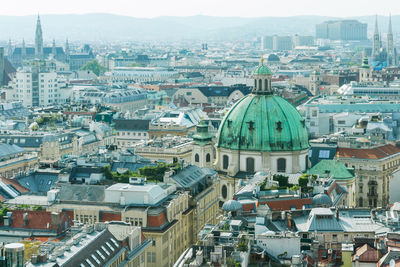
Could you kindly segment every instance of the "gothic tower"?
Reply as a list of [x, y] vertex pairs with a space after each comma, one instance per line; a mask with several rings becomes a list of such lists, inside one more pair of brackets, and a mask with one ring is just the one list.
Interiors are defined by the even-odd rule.
[[392, 66], [396, 65], [395, 51], [394, 47], [393, 38], [392, 26], [391, 19], [391, 15], [389, 18], [389, 26], [387, 36], [387, 64], [388, 66]]
[[55, 39], [53, 39], [52, 50], [53, 57], [55, 58], [57, 54], [56, 46]]
[[26, 59], [26, 48], [24, 39], [23, 38], [21, 52], [21, 57], [22, 61]]
[[69, 46], [68, 38], [66, 39], [65, 48], [66, 62], [69, 62], [69, 57], [70, 53]]
[[40, 20], [40, 16], [38, 15], [36, 28], [35, 37], [35, 55], [37, 58], [42, 59], [44, 58], [43, 47], [43, 40], [41, 24]]
[[379, 57], [381, 46], [380, 37], [378, 27], [377, 15], [376, 17], [375, 24], [375, 28], [373, 38], [372, 55], [371, 54], [373, 62], [374, 61]]
[[7, 54], [8, 60], [11, 60], [12, 55], [13, 51], [12, 46], [11, 39], [9, 39], [8, 46], [8, 50]]

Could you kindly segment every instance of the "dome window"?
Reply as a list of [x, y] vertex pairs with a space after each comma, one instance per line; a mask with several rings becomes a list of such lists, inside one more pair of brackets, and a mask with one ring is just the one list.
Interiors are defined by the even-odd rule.
[[282, 122], [280, 121], [279, 120], [276, 124], [277, 128], [276, 126], [276, 130], [280, 131], [278, 132], [282, 131]]
[[206, 158], [206, 162], [210, 162], [211, 161], [211, 157], [209, 153], [207, 153]]
[[254, 121], [250, 121], [248, 122], [249, 128], [250, 131], [254, 130]]
[[199, 162], [199, 156], [196, 152], [195, 157], [195, 162]]

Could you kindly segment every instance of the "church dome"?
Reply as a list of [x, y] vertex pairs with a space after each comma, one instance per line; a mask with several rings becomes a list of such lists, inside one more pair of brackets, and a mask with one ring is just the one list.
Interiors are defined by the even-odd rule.
[[269, 67], [263, 64], [259, 65], [253, 72], [253, 75], [272, 75], [272, 73]]
[[276, 95], [259, 93], [252, 93], [239, 100], [231, 109], [227, 114], [220, 125], [218, 134], [217, 147], [233, 150], [261, 151], [265, 152], [274, 151], [295, 151], [309, 149], [308, 134], [304, 120], [300, 114], [293, 105], [281, 97]]
[[332, 204], [332, 202], [329, 196], [323, 193], [322, 193], [315, 195], [312, 199], [312, 203], [314, 207], [323, 206], [325, 206], [330, 207]]
[[223, 211], [229, 212], [230, 211], [238, 211], [242, 209], [242, 204], [239, 202], [235, 200], [229, 200], [225, 202], [222, 207]]

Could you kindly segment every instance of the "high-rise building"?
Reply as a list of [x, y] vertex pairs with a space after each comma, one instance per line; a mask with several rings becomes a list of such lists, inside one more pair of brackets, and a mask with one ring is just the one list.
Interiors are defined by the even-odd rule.
[[285, 51], [286, 50], [291, 50], [293, 47], [292, 37], [290, 36], [279, 36], [275, 35], [274, 37], [273, 35], [273, 50]]
[[61, 95], [58, 80], [57, 72], [51, 72], [47, 70], [45, 62], [41, 60], [33, 60], [30, 65], [18, 71], [10, 85], [13, 88], [6, 93], [6, 99], [12, 101], [21, 101], [25, 107], [33, 107], [53, 105], [59, 103], [60, 103]]
[[339, 20], [337, 21], [327, 21], [316, 25], [316, 38], [320, 39], [341, 40], [345, 41], [356, 40], [367, 40], [367, 24], [354, 20]]
[[261, 38], [261, 48], [262, 50], [267, 49], [273, 49], [273, 36], [264, 36], [262, 37]]
[[296, 34], [293, 38], [293, 45], [296, 46], [310, 46], [314, 45], [314, 37], [312, 36], [301, 36]]

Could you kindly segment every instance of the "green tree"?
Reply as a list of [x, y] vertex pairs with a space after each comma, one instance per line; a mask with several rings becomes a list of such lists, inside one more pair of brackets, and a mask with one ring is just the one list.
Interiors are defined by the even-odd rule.
[[307, 174], [305, 174], [301, 175], [298, 179], [298, 183], [301, 188], [306, 188], [308, 183], [309, 177]]
[[98, 76], [106, 71], [106, 68], [100, 64], [97, 60], [93, 60], [88, 62], [83, 66], [82, 65], [81, 70], [89, 70], [91, 71]]
[[279, 183], [279, 187], [285, 187], [285, 188], [289, 186], [288, 179], [290, 177], [279, 174], [276, 174], [273, 176], [273, 180], [276, 181], [280, 182]]

